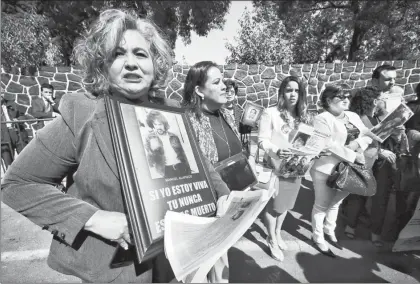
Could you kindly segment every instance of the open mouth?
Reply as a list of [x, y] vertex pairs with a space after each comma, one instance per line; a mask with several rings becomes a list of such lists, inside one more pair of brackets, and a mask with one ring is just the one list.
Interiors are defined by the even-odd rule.
[[125, 79], [129, 81], [139, 81], [141, 78], [141, 76], [137, 74], [131, 73], [127, 74], [126, 74], [122, 77]]

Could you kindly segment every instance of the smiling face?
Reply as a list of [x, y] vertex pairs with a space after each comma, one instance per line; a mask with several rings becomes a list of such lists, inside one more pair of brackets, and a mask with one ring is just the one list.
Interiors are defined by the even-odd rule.
[[290, 107], [296, 106], [298, 102], [299, 98], [299, 87], [298, 83], [294, 81], [290, 81], [286, 86], [284, 93], [284, 98], [287, 106]]
[[148, 94], [151, 85], [154, 77], [154, 68], [152, 58], [150, 51], [150, 45], [138, 30], [127, 30], [124, 33], [120, 43], [116, 49], [113, 61], [109, 67], [108, 74], [111, 89], [118, 95], [121, 95], [130, 100], [136, 100], [143, 96]]
[[219, 69], [215, 67], [211, 67], [207, 73], [207, 79], [203, 87], [196, 86], [196, 92], [203, 100], [203, 105], [207, 107], [209, 111], [210, 110], [218, 110], [221, 106], [227, 102], [226, 87], [222, 80], [223, 78], [221, 73]]

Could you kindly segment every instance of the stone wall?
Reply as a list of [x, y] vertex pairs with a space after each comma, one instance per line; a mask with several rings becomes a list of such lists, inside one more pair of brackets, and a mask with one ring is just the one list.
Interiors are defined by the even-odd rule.
[[[293, 75], [303, 78], [308, 95], [308, 103], [313, 110], [325, 84], [343, 82], [348, 84], [353, 88], [360, 88], [370, 84], [372, 71], [378, 66], [384, 64], [391, 64], [397, 68], [397, 77], [396, 84], [402, 87], [407, 95], [413, 94], [416, 86], [420, 81], [420, 60], [412, 61], [364, 62], [329, 63], [278, 65], [269, 66], [265, 65], [242, 65], [236, 64], [220, 65], [219, 67], [225, 78], [233, 78], [239, 85], [238, 103], [242, 107], [246, 101], [255, 102], [265, 107], [272, 106], [277, 103], [277, 93], [281, 82], [287, 75]], [[5, 99], [10, 101], [14, 101], [22, 112], [27, 112], [31, 104], [31, 97], [40, 94], [40, 85], [45, 82], [53, 85], [55, 89], [54, 93], [59, 99], [65, 92], [76, 92], [83, 91], [81, 71], [73, 67], [42, 67], [35, 70], [34, 76], [25, 76], [20, 68], [2, 66], [1, 75], [1, 89]], [[169, 83], [166, 89], [160, 91], [159, 95], [178, 100], [182, 99], [183, 86], [189, 66], [174, 65], [170, 73]]]

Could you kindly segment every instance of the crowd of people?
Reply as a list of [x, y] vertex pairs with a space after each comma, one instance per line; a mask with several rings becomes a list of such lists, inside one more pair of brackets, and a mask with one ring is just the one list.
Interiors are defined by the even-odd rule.
[[[42, 96], [33, 105], [32, 116], [55, 112], [61, 113], [47, 127], [42, 128], [11, 164], [2, 181], [3, 202], [52, 234], [53, 238], [48, 259], [49, 266], [62, 273], [77, 276], [84, 282], [169, 282], [175, 277], [163, 252], [154, 259], [150, 269], [139, 272], [135, 263], [120, 268], [110, 268], [109, 264], [117, 244], [127, 250], [132, 242], [125, 212], [116, 159], [113, 149], [104, 98], [134, 105], [151, 104], [184, 107], [216, 192], [218, 215], [223, 214], [222, 209], [230, 190], [214, 169], [215, 164], [244, 151], [249, 153], [249, 141], [242, 138], [252, 130], [240, 123], [240, 109], [236, 102], [238, 87], [233, 80], [225, 80], [215, 62], [201, 61], [191, 67], [186, 77], [182, 103], [156, 96], [156, 91], [165, 86], [172, 63], [171, 50], [165, 36], [151, 21], [137, 17], [133, 12], [112, 9], [102, 12], [83, 37], [75, 43], [74, 55], [86, 74], [83, 80], [87, 93], [67, 94], [61, 99], [58, 110], [51, 97], [52, 86], [43, 86]], [[282, 81], [279, 89], [277, 106], [265, 109], [260, 119], [258, 130], [258, 148], [282, 158], [290, 156], [291, 150], [273, 142], [273, 137], [287, 141], [301, 122], [312, 126], [331, 136], [328, 146], [314, 163], [310, 170], [315, 195], [312, 212], [312, 242], [320, 252], [333, 258], [336, 254], [330, 246], [341, 249], [340, 241], [335, 232], [340, 206], [344, 199], [348, 223], [346, 237], [356, 238], [355, 228], [367, 199], [328, 187], [326, 181], [336, 165], [342, 161], [362, 163], [373, 169], [378, 186], [372, 207], [372, 243], [377, 246], [383, 245], [380, 235], [390, 192], [396, 191], [400, 225], [402, 227], [418, 198], [418, 193], [399, 190], [399, 158], [405, 155], [418, 156], [420, 146], [420, 86], [416, 89], [418, 101], [408, 104], [415, 114], [404, 127], [398, 128], [383, 144], [369, 129], [386, 117], [387, 94], [397, 92], [395, 84], [396, 72], [394, 66], [384, 65], [377, 68], [372, 74], [372, 86], [353, 92], [347, 84], [328, 85], [320, 96], [319, 104], [323, 111], [315, 116], [307, 111], [307, 97], [300, 77], [289, 76]], [[263, 218], [267, 231], [267, 243], [274, 259], [282, 261], [287, 246], [281, 235], [282, 225], [288, 211], [294, 208], [302, 180], [298, 177], [285, 177], [272, 175], [276, 191], [264, 211]], [[156, 135], [150, 137], [150, 152], [163, 143], [169, 143], [174, 147], [172, 155], [175, 162], [159, 169], [162, 175], [174, 176], [181, 172], [189, 172], [190, 168], [178, 152], [166, 127], [167, 121], [151, 115], [148, 119], [151, 128], [156, 129]], [[208, 276], [208, 282], [228, 282], [230, 276], [227, 252], [214, 266]], [[68, 177], [66, 192], [59, 191], [54, 187]], [[275, 167], [276, 159], [269, 162]]]

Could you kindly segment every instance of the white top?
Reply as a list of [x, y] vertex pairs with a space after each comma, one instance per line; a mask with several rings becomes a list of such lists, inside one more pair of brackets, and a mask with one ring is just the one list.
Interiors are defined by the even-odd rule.
[[329, 175], [338, 163], [342, 161], [354, 162], [356, 157], [356, 152], [362, 152], [367, 148], [372, 141], [373, 140], [369, 137], [363, 135], [369, 130], [364, 124], [361, 119], [355, 112], [345, 111], [345, 113], [349, 119], [349, 122], [359, 129], [360, 134], [356, 140], [360, 147], [357, 151], [354, 151], [344, 146], [347, 139], [347, 130], [345, 125], [343, 122], [327, 111], [325, 111], [318, 115], [314, 119], [314, 126], [317, 130], [330, 135], [330, 138], [326, 150], [332, 153], [331, 155], [322, 157], [316, 160], [311, 168]]
[[171, 144], [169, 138], [171, 137], [168, 135], [161, 135], [159, 136], [162, 142], [165, 156], [166, 164], [166, 166], [174, 165], [179, 163], [180, 162], [177, 157], [177, 155]]
[[280, 149], [283, 144], [285, 148], [290, 146], [289, 140], [294, 132], [286, 123], [280, 116], [280, 111], [275, 107], [265, 108], [260, 118], [259, 127], [258, 142], [260, 146], [266, 153], [271, 154], [275, 154]]

